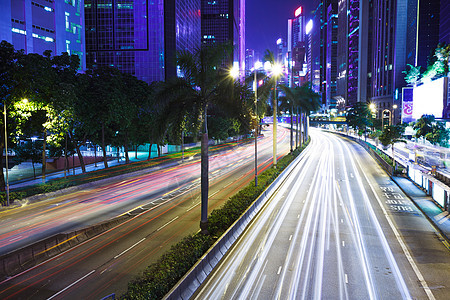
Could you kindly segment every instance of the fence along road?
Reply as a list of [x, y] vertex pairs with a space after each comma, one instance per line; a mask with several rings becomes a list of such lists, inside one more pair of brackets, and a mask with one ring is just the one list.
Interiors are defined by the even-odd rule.
[[[312, 140], [305, 157], [277, 193], [249, 226], [235, 245], [197, 291], [195, 299], [412, 299], [444, 299], [450, 292], [447, 280], [450, 275], [450, 256], [447, 250], [435, 237], [435, 232], [425, 218], [361, 146], [346, 139], [312, 129]], [[409, 209], [398, 210], [392, 203], [393, 199]]]

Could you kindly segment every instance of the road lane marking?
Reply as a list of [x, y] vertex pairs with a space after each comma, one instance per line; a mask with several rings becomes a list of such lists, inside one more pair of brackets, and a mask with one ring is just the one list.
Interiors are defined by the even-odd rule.
[[341, 223], [343, 223], [343, 219], [341, 219]]
[[159, 228], [156, 230], [159, 231], [168, 225], [173, 222], [180, 217], [178, 216], [176, 217]]
[[346, 274], [344, 274], [345, 278], [345, 283], [348, 284], [348, 275]]
[[48, 300], [50, 300], [56, 297], [60, 294], [64, 292], [81, 281], [89, 276], [95, 272], [95, 270], [92, 270], [91, 272], [82, 277], [65, 288], [52, 296], [47, 299]]
[[283, 266], [279, 266], [277, 273], [278, 276], [281, 272], [282, 268], [282, 267]]
[[293, 236], [291, 235], [290, 234], [289, 241], [291, 241]]
[[[435, 298], [430, 288], [424, 278], [418, 267], [414, 261], [411, 254], [394, 224], [394, 223], [390, 216], [384, 207], [381, 200], [376, 192], [374, 187], [369, 180], [366, 174], [363, 171], [363, 175], [366, 181], [369, 185], [389, 225], [401, 247], [407, 259], [414, 271], [418, 279], [430, 300], [436, 299]], [[363, 169], [358, 160], [357, 162], [361, 170]]]
[[342, 241], [342, 246], [345, 247], [345, 241]]
[[147, 238], [144, 238], [134, 244], [130, 247], [114, 257], [114, 259], [115, 259], [119, 257], [127, 252], [142, 242]]
[[196, 204], [187, 209], [186, 211], [189, 211], [193, 209], [199, 205], [200, 203], [200, 202]]

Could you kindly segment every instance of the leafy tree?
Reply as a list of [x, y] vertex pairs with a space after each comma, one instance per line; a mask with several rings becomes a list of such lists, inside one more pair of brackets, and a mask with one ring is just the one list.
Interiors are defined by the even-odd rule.
[[[15, 120], [12, 116], [11, 112], [14, 108], [14, 102], [17, 97], [16, 94], [16, 87], [19, 83], [16, 76], [20, 68], [17, 62], [24, 52], [16, 51], [12, 45], [5, 41], [0, 42], [0, 97], [2, 104], [1, 109], [3, 113], [6, 104], [7, 116], [6, 124], [7, 126], [6, 131], [8, 135], [7, 139], [8, 141], [8, 145], [11, 146], [14, 139], [15, 134], [14, 132], [16, 127]], [[0, 122], [2, 130], [0, 130], [0, 153], [3, 153], [5, 146], [5, 135], [4, 137], [5, 130], [4, 117], [0, 117]], [[5, 191], [6, 187], [5, 178], [3, 174], [3, 158], [0, 161], [0, 191]]]
[[422, 115], [422, 117], [416, 121], [412, 128], [416, 130], [415, 137], [417, 138], [424, 137], [428, 134], [432, 132], [433, 121], [434, 123], [436, 118], [432, 115]]
[[78, 100], [75, 113], [82, 126], [82, 130], [91, 141], [101, 146], [103, 152], [104, 166], [108, 169], [106, 150], [106, 146], [111, 144], [118, 129], [117, 124], [124, 120], [124, 114], [116, 115], [124, 101], [124, 95], [121, 81], [123, 76], [117, 69], [109, 67], [102, 67], [95, 70], [90, 70], [79, 76], [78, 89]]
[[436, 122], [436, 123], [432, 125], [432, 131], [426, 134], [425, 137], [426, 139], [435, 145], [439, 145], [441, 146], [448, 147], [449, 133], [448, 129], [445, 126], [443, 122]]
[[409, 70], [406, 70], [402, 72], [405, 74], [405, 81], [410, 85], [414, 86], [419, 82], [420, 78], [420, 66], [415, 67], [410, 64], [407, 64], [407, 67], [409, 67]]
[[[285, 92], [285, 96], [280, 98], [281, 103], [280, 107], [286, 110], [290, 111], [291, 117], [291, 149], [293, 142], [293, 115], [296, 111], [298, 116], [303, 114], [308, 115], [313, 111], [317, 111], [320, 107], [320, 96], [311, 89], [311, 85], [307, 83], [301, 86], [292, 87], [281, 85], [280, 88]], [[299, 132], [299, 117], [296, 118], [297, 128], [296, 147], [298, 139]], [[306, 128], [306, 118], [302, 118], [303, 128]], [[300, 144], [305, 140], [301, 136], [300, 140]]]
[[346, 120], [348, 125], [359, 132], [359, 131], [366, 132], [367, 128], [368, 127], [372, 126], [372, 113], [367, 103], [365, 102], [358, 102], [348, 110]]
[[379, 138], [379, 139], [382, 144], [382, 145], [387, 146], [391, 145], [392, 149], [393, 163], [394, 168], [395, 166], [394, 151], [394, 144], [398, 142], [402, 142], [406, 143], [407, 142], [403, 139], [402, 139], [404, 131], [405, 131], [405, 125], [393, 125], [395, 126], [389, 125], [391, 126], [386, 126], [383, 131]]
[[[156, 125], [163, 129], [158, 130], [162, 133], [164, 128], [172, 127], [181, 132], [183, 124], [191, 124], [191, 128], [201, 129], [202, 133], [201, 144], [201, 220], [200, 225], [203, 232], [207, 233], [208, 195], [209, 184], [208, 181], [208, 172], [209, 168], [208, 161], [208, 124], [207, 119], [209, 108], [214, 105], [218, 107], [224, 104], [230, 104], [229, 98], [233, 96], [233, 92], [224, 93], [232, 87], [227, 79], [229, 75], [227, 71], [223, 69], [223, 63], [229, 56], [232, 48], [228, 45], [217, 45], [205, 46], [197, 50], [192, 54], [186, 51], [178, 52], [177, 59], [177, 63], [184, 77], [180, 78], [173, 78], [160, 85], [157, 95], [158, 99], [158, 118]], [[240, 99], [234, 99], [237, 103]], [[225, 85], [229, 85], [228, 89]]]
[[436, 122], [434, 115], [424, 115], [419, 119], [417, 120], [413, 127], [416, 131], [415, 137], [417, 138], [424, 137], [430, 142], [436, 145], [447, 146], [449, 137], [449, 131], [445, 127], [444, 122]]

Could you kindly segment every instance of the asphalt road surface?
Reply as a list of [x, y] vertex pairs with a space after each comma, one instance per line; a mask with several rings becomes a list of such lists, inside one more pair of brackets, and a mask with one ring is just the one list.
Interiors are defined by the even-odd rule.
[[[15, 241], [24, 240], [37, 234], [44, 236], [56, 231], [61, 231], [101, 221], [102, 219], [120, 214], [130, 210], [136, 212], [136, 216], [128, 221], [25, 272], [0, 283], [0, 299], [98, 299], [113, 293], [119, 295], [126, 291], [127, 283], [184, 236], [199, 231], [200, 216], [199, 161], [192, 161], [175, 167], [164, 169], [104, 186], [59, 197], [2, 214], [0, 218], [0, 242], [3, 247], [16, 246]], [[253, 180], [254, 170], [254, 143], [232, 149], [210, 156], [210, 188], [209, 211], [219, 207], [234, 193]], [[260, 172], [272, 163], [272, 141], [271, 128], [267, 128], [258, 142], [259, 155], [258, 160]], [[278, 154], [283, 155], [289, 151], [289, 135], [287, 129], [279, 128], [278, 142]]]
[[198, 290], [195, 299], [450, 299], [450, 252], [440, 240], [439, 236], [420, 212], [361, 146], [345, 138], [316, 130], [311, 130], [312, 142], [297, 162], [297, 166], [291, 174], [280, 186], [277, 192], [267, 203], [224, 259]]

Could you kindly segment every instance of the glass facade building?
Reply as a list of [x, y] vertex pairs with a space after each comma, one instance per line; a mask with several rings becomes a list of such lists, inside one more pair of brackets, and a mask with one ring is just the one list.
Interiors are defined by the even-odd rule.
[[166, 1], [161, 0], [149, 1], [121, 0], [85, 0], [87, 66], [94, 68], [101, 66], [109, 66], [116, 67], [123, 72], [129, 73], [146, 82], [161, 81], [176, 75], [175, 56], [177, 51], [183, 50], [192, 51], [200, 46], [200, 0]]
[[14, 45], [15, 49], [22, 49], [27, 53], [36, 53], [41, 54], [47, 50], [51, 50], [52, 54], [59, 55], [63, 52], [67, 52], [70, 54], [77, 54], [80, 58], [81, 64], [80, 68], [85, 70], [85, 54], [84, 13], [83, 0], [60, 0], [56, 1], [52, 0], [2, 0], [0, 12], [0, 40], [5, 40]]
[[216, 43], [220, 43], [231, 42], [234, 46], [233, 60], [239, 63], [240, 72], [244, 75], [245, 65], [245, 0], [201, 0], [201, 40], [203, 45], [210, 45]]

